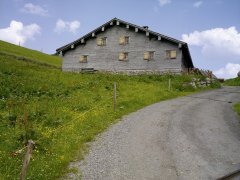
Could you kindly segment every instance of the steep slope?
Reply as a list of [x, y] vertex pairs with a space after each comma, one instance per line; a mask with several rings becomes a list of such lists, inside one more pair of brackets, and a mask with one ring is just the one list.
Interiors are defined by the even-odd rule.
[[14, 56], [15, 59], [23, 60], [28, 61], [34, 62], [42, 64], [49, 65], [59, 68], [60, 68], [62, 63], [62, 59], [57, 56], [51, 56], [41, 52], [34, 50], [33, 50], [19, 46], [3, 41], [0, 40], [0, 54], [5, 55]]

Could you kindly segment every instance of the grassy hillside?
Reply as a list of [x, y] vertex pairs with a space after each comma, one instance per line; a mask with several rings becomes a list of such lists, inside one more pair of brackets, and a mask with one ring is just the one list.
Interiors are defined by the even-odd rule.
[[14, 56], [15, 59], [19, 59], [31, 61], [46, 64], [51, 65], [60, 68], [62, 63], [62, 59], [57, 56], [51, 56], [40, 52], [35, 50], [33, 50], [15, 45], [10, 43], [5, 42], [0, 40], [0, 54]]
[[229, 86], [240, 86], [240, 77], [236, 77], [238, 78], [229, 79], [224, 82], [224, 85]]
[[234, 105], [234, 109], [238, 114], [240, 117], [240, 103], [238, 103]]
[[[240, 77], [236, 77], [238, 78], [229, 79], [224, 82], [224, 85], [229, 86], [240, 86]], [[238, 114], [240, 117], [240, 103], [238, 103], [234, 105], [234, 109]]]
[[[191, 80], [191, 76], [176, 76], [168, 75], [162, 76], [152, 75], [134, 76], [102, 74], [84, 74], [64, 73], [59, 70], [29, 62], [16, 60], [15, 56], [0, 54], [0, 159], [0, 179], [18, 179], [26, 149], [27, 140], [32, 139], [36, 144], [27, 174], [27, 179], [57, 179], [69, 171], [67, 167], [69, 162], [81, 157], [86, 148], [86, 142], [93, 140], [96, 135], [104, 130], [122, 116], [152, 103], [167, 99], [185, 95], [197, 91], [188, 86], [183, 86], [182, 84]], [[42, 58], [49, 61], [52, 57], [38, 52], [19, 47], [16, 51], [12, 49], [8, 52], [6, 47], [4, 47], [6, 53], [12, 53], [24, 55], [38, 61]], [[113, 112], [113, 82], [117, 81], [117, 111]], [[172, 91], [168, 91], [168, 79], [171, 78], [173, 84]]]

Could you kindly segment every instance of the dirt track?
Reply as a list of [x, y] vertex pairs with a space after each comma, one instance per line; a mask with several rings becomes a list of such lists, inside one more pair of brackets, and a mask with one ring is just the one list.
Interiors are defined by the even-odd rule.
[[215, 179], [235, 170], [240, 168], [240, 125], [236, 114], [232, 109], [233, 102], [240, 102], [240, 88], [232, 87], [226, 87], [221, 89], [201, 93], [158, 103], [144, 108], [123, 118], [123, 120], [109, 128], [109, 130], [99, 136], [91, 146], [90, 153], [86, 156], [85, 160], [74, 164], [82, 173], [82, 179], [98, 179], [111, 180], [134, 179], [138, 180], [145, 179], [169, 179]]

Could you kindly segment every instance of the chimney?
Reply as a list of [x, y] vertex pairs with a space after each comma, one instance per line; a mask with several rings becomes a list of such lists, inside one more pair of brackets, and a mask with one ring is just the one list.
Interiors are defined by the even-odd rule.
[[148, 26], [143, 26], [143, 28], [147, 30], [148, 28]]

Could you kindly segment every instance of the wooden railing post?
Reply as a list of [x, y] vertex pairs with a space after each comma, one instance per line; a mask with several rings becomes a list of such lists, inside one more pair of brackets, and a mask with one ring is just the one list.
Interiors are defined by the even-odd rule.
[[168, 90], [171, 91], [171, 79], [169, 78], [168, 86]]

